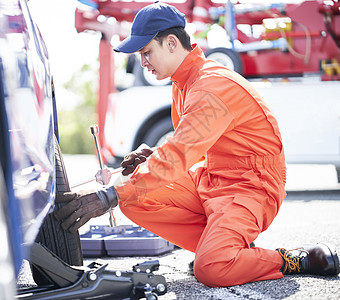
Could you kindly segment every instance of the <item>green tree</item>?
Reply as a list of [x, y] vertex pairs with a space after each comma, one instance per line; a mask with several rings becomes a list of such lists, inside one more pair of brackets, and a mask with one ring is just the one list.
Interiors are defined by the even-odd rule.
[[97, 77], [98, 71], [95, 67], [85, 64], [79, 71], [72, 75], [71, 79], [63, 85], [66, 89], [77, 95], [78, 103], [75, 108], [71, 110], [67, 109], [62, 109], [58, 111], [61, 149], [63, 153], [72, 154], [94, 154], [94, 146], [93, 137], [89, 129], [90, 125], [96, 123], [97, 117], [95, 105], [98, 86], [98, 81]]

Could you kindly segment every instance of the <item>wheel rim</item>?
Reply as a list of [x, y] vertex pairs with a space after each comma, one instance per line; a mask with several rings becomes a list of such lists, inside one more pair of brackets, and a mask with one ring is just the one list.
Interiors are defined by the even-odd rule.
[[171, 132], [168, 132], [161, 136], [156, 143], [155, 146], [159, 146], [165, 142], [166, 138], [173, 135], [174, 131], [169, 131]]
[[166, 85], [170, 83], [170, 79], [167, 78], [162, 80], [157, 80], [155, 76], [150, 72], [146, 69], [148, 68], [143, 68], [143, 75], [146, 81], [152, 86], [162, 86]]
[[225, 54], [220, 52], [215, 52], [217, 53], [212, 53], [206, 57], [209, 59], [210, 59], [214, 60], [232, 70], [235, 70], [235, 66], [233, 61], [229, 56]]

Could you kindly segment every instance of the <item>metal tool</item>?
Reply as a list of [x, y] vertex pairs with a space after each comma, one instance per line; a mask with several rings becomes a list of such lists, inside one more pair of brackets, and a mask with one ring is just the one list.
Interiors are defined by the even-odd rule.
[[127, 299], [135, 300], [145, 298], [148, 300], [155, 300], [167, 293], [167, 285], [165, 279], [162, 275], [157, 275], [153, 272], [159, 270], [159, 261], [155, 260], [151, 261], [146, 261], [133, 266], [132, 271], [123, 271], [107, 269], [108, 264], [100, 260], [95, 261], [85, 267], [77, 267], [68, 265], [59, 258], [47, 248], [40, 244], [34, 243], [32, 247], [30, 262], [36, 266], [48, 279], [51, 283], [44, 286], [37, 286], [20, 290], [16, 299], [24, 300], [51, 299]]
[[[90, 130], [94, 138], [95, 146], [96, 146], [97, 156], [99, 161], [100, 169], [95, 176], [97, 182], [101, 184], [105, 185], [109, 184], [110, 180], [111, 180], [112, 174], [108, 168], [104, 167], [102, 157], [100, 144], [98, 138], [99, 132], [99, 128], [97, 124], [90, 126]], [[116, 220], [113, 214], [113, 209], [110, 209], [109, 214], [109, 220], [111, 227], [117, 226], [116, 225]]]
[[[71, 186], [71, 190], [72, 189], [79, 186], [90, 183], [95, 181], [99, 182], [98, 181], [97, 177], [93, 177], [93, 178], [88, 179], [77, 183]], [[110, 171], [109, 169], [108, 169], [111, 175], [118, 173], [123, 171], [124, 168], [120, 167], [115, 169], [114, 169]]]
[[89, 179], [78, 183], [70, 187], [73, 188], [95, 181], [96, 181], [101, 184], [105, 185], [109, 184], [112, 175], [120, 172], [124, 169], [122, 167], [112, 170], [109, 169], [104, 166], [101, 151], [100, 143], [98, 138], [99, 132], [99, 128], [97, 124], [95, 124], [90, 126], [90, 130], [94, 138], [95, 145], [98, 159], [99, 163], [100, 169], [94, 177], [94, 178]]
[[104, 168], [103, 163], [101, 151], [99, 140], [98, 141], [99, 128], [97, 124], [95, 124], [90, 126], [90, 130], [94, 138], [94, 140], [96, 148], [98, 158], [100, 167], [100, 169], [102, 169]]
[[99, 161], [100, 169], [95, 176], [96, 177], [96, 181], [101, 184], [106, 185], [109, 183], [112, 175], [108, 168], [104, 167], [101, 151], [100, 143], [98, 138], [99, 132], [99, 128], [97, 124], [90, 126], [90, 130], [94, 138], [98, 160]]

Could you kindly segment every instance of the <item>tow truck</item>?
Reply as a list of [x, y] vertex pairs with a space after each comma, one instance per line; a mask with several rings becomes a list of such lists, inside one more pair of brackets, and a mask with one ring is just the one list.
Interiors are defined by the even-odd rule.
[[[209, 59], [214, 59], [246, 77], [258, 88], [277, 116], [283, 137], [288, 163], [334, 164], [340, 179], [340, 122], [339, 118], [340, 110], [338, 96], [340, 92], [340, 3], [336, 1], [302, 1], [298, 3], [274, 3], [267, 1], [256, 3], [237, 1], [189, 0], [182, 2], [165, 1], [185, 13], [188, 24], [187, 29], [191, 32], [194, 42], [198, 43]], [[152, 146], [162, 143], [167, 136], [173, 132], [170, 114], [171, 100], [171, 89], [168, 81], [157, 82], [144, 73], [139, 63], [137, 56], [131, 55], [127, 58], [127, 71], [135, 75], [134, 86], [118, 92], [115, 85], [115, 55], [112, 50], [111, 37], [123, 39], [129, 34], [130, 27], [136, 12], [151, 2], [145, 1], [104, 1], [92, 0], [76, 9], [75, 25], [78, 32], [93, 30], [101, 32], [100, 50], [99, 95], [97, 103], [98, 121], [101, 130], [100, 141], [103, 146], [104, 161], [116, 168], [125, 154], [135, 149], [142, 143]], [[129, 122], [124, 117], [129, 112]]]

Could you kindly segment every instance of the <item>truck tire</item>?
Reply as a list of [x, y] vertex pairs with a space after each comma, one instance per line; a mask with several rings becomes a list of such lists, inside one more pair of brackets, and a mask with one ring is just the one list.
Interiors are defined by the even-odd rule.
[[[83, 266], [83, 257], [80, 239], [78, 231], [75, 233], [71, 233], [62, 229], [61, 225], [61, 221], [56, 220], [53, 214], [49, 214], [45, 219], [43, 224], [37, 236], [36, 242], [44, 245], [65, 262], [70, 265], [79, 266]], [[56, 179], [56, 193], [61, 193], [70, 191], [70, 188], [64, 164], [59, 145], [56, 137], [54, 137], [55, 141], [55, 157]], [[49, 284], [51, 283], [40, 268], [31, 264], [32, 275], [34, 280], [38, 286]], [[56, 203], [56, 208], [60, 207], [65, 204]]]
[[[135, 59], [133, 62], [133, 70], [132, 72], [135, 76], [134, 86], [163, 86], [170, 85], [171, 83], [170, 79], [168, 78], [161, 80], [157, 80], [155, 76], [145, 68], [141, 66], [140, 59], [139, 57], [135, 57]], [[128, 68], [131, 69], [131, 66]]]
[[145, 135], [143, 139], [143, 143], [144, 143], [150, 146], [150, 147], [157, 146], [163, 143], [166, 137], [173, 134], [173, 127], [172, 122], [170, 117], [166, 117], [158, 121], [151, 126], [148, 130]]
[[240, 57], [239, 54], [231, 49], [220, 47], [216, 47], [218, 48], [213, 48], [206, 51], [205, 55], [207, 59], [215, 60], [217, 62], [238, 73], [242, 75], [243, 69], [242, 62]]

